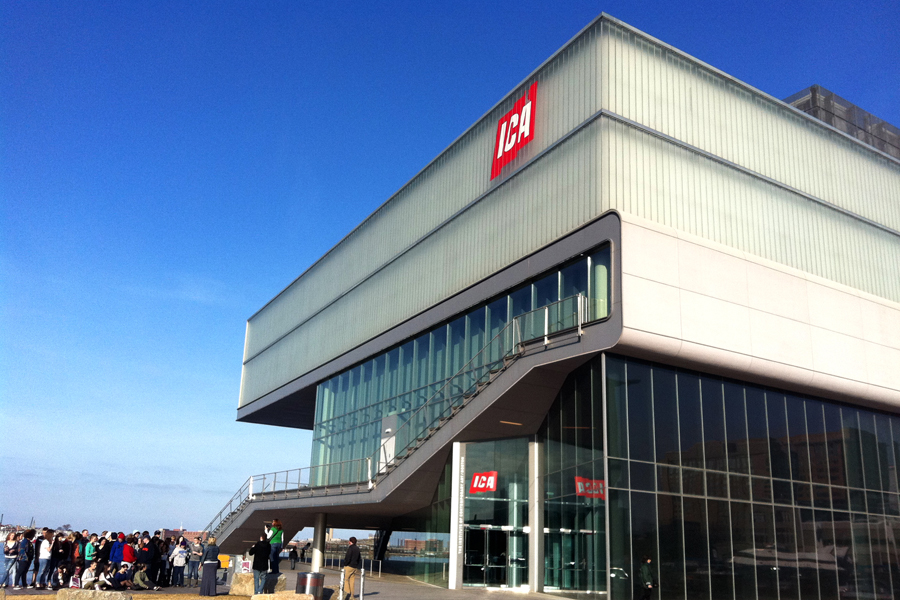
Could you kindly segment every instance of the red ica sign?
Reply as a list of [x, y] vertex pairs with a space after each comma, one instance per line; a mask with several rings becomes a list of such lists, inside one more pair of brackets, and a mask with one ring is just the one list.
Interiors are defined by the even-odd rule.
[[592, 498], [606, 499], [605, 480], [594, 480], [575, 476], [576, 495]]
[[492, 472], [476, 473], [474, 474], [470, 485], [469, 492], [470, 494], [496, 491], [497, 485], [497, 471], [490, 471]]
[[511, 111], [501, 118], [498, 124], [491, 174], [491, 181], [499, 175], [503, 167], [515, 158], [519, 150], [534, 139], [534, 126], [537, 82], [534, 82], [525, 95], [515, 103]]

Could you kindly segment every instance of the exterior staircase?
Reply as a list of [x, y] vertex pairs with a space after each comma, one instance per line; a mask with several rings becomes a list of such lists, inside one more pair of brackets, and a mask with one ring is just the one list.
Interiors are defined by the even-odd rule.
[[251, 505], [273, 500], [366, 493], [370, 492], [431, 439], [435, 434], [504, 373], [528, 348], [541, 342], [545, 345], [557, 335], [575, 330], [581, 335], [587, 309], [585, 297], [580, 294], [515, 317], [468, 362], [419, 407], [404, 416], [405, 420], [393, 435], [382, 443], [373, 455], [360, 459], [260, 475], [251, 476], [206, 527], [206, 531], [218, 537]]

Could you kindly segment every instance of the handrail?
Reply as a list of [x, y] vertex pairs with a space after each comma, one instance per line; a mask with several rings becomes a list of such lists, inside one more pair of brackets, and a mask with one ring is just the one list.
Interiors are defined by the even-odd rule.
[[523, 353], [526, 344], [541, 340], [547, 346], [552, 335], [575, 329], [580, 337], [587, 313], [586, 297], [581, 293], [516, 316], [507, 324], [418, 408], [401, 416], [405, 420], [390, 437], [384, 440], [373, 454], [363, 458], [251, 476], [209, 523], [205, 531], [215, 532], [253, 500], [369, 492], [400, 463], [408, 457]]

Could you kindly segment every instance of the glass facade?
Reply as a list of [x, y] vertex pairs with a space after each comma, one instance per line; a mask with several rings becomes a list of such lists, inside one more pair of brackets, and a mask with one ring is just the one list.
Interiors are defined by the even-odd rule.
[[446, 463], [431, 504], [424, 509], [395, 520], [391, 546], [383, 568], [385, 572], [407, 575], [434, 585], [447, 587], [450, 544], [450, 518], [452, 467], [450, 458]]
[[650, 557], [660, 584], [659, 598], [685, 600], [700, 598], [750, 600], [900, 598], [900, 563], [897, 550], [900, 516], [896, 468], [900, 455], [900, 418], [784, 392], [610, 355], [606, 361], [606, 388], [608, 412], [609, 506], [611, 569], [622, 569], [622, 577], [610, 578], [614, 597], [631, 597], [638, 561], [644, 554]]
[[606, 590], [606, 554], [605, 499], [599, 496], [606, 490], [595, 489], [589, 495], [585, 490], [585, 481], [605, 481], [604, 424], [602, 397], [602, 372], [598, 358], [568, 377], [547, 417], [540, 434], [543, 447], [542, 487], [544, 491], [544, 588], [549, 591], [579, 591], [602, 592]]
[[464, 541], [463, 584], [467, 586], [500, 587], [521, 587], [528, 585], [528, 441], [525, 437], [504, 440], [465, 444], [465, 481], [471, 482], [476, 473], [496, 473], [495, 490], [479, 491], [469, 488], [464, 498]]
[[[600, 356], [569, 375], [537, 438], [544, 444], [544, 590], [571, 597], [606, 591], [607, 563], [611, 598], [639, 598], [636, 579], [641, 557], [647, 555], [660, 585], [653, 598], [684, 600], [884, 599], [900, 597], [900, 560], [897, 545], [900, 529], [897, 465], [900, 460], [900, 417], [642, 361], [607, 355], [605, 380]], [[578, 487], [586, 481], [596, 482], [593, 488]], [[603, 456], [605, 430], [608, 457]], [[602, 409], [605, 390], [606, 420]]]
[[[383, 430], [390, 429], [395, 432], [409, 419], [411, 414], [425, 404], [480, 353], [483, 357], [482, 363], [500, 359], [493, 350], [485, 351], [511, 321], [520, 318], [523, 339], [544, 335], [544, 311], [531, 312], [552, 304], [549, 327], [561, 330], [575, 325], [575, 299], [580, 294], [587, 298], [588, 320], [604, 319], [609, 315], [610, 250], [607, 244], [500, 297], [494, 299], [321, 383], [317, 389], [316, 419], [313, 434], [312, 467], [363, 459], [375, 455], [382, 443]], [[319, 483], [334, 483], [344, 480], [359, 481], [358, 465], [322, 472]]]

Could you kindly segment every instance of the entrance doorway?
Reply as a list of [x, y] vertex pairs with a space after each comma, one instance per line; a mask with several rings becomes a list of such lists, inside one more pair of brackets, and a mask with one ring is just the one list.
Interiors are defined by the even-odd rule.
[[468, 586], [495, 587], [519, 587], [527, 584], [527, 534], [522, 531], [496, 528], [484, 528], [477, 526], [466, 526], [465, 537], [463, 583]]

